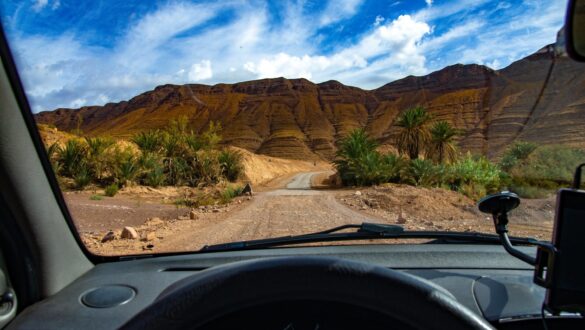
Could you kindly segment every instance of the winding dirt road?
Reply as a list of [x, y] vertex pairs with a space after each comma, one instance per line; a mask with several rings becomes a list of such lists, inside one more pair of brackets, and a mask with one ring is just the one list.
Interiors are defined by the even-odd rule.
[[311, 178], [320, 172], [298, 173], [284, 188], [259, 193], [255, 195], [252, 202], [242, 209], [225, 214], [224, 218], [215, 220], [212, 224], [204, 225], [205, 220], [197, 221], [201, 226], [194, 232], [178, 235], [171, 239], [166, 240], [165, 245], [167, 244], [189, 250], [198, 249], [207, 244], [215, 244], [233, 241], [266, 238], [280, 236], [301, 234], [328, 229], [339, 225], [368, 221], [387, 222], [384, 220], [366, 216], [348, 208], [336, 201], [334, 191], [318, 190], [311, 190]]
[[200, 249], [204, 246], [234, 241], [257, 239], [279, 236], [302, 234], [318, 231], [345, 224], [367, 222], [388, 222], [382, 219], [360, 213], [340, 204], [335, 197], [338, 191], [310, 189], [313, 176], [324, 172], [305, 172], [296, 175], [276, 189], [260, 192], [254, 195], [251, 201], [247, 201], [225, 212], [200, 214], [197, 220], [168, 221], [165, 225], [156, 228], [156, 239], [148, 242], [120, 239], [104, 243], [99, 242], [101, 237], [94, 235], [87, 239], [90, 250], [102, 255], [145, 253], [150, 252], [191, 251]]

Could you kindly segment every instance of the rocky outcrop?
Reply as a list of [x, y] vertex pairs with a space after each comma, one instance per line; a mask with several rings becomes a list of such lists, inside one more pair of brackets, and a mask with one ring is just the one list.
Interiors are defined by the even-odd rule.
[[496, 157], [512, 142], [519, 139], [544, 144], [560, 143], [585, 147], [585, 65], [574, 62], [564, 56], [553, 60], [552, 47], [547, 47], [498, 71], [480, 65], [454, 65], [421, 77], [410, 76], [369, 91], [331, 81], [315, 84], [305, 79], [265, 79], [234, 84], [219, 84], [211, 86], [197, 84], [161, 86], [123, 102], [76, 109], [60, 109], [36, 114], [39, 123], [52, 124], [64, 131], [80, 128], [85, 134], [127, 137], [139, 131], [165, 127], [170, 119], [186, 116], [193, 131], [201, 131], [212, 121], [222, 122], [224, 143], [247, 149], [251, 151], [278, 157], [309, 159], [334, 157], [337, 141], [353, 129], [363, 127], [383, 144], [392, 145], [399, 130], [393, 125], [396, 118], [402, 111], [419, 104], [428, 109], [436, 120], [448, 120], [465, 133], [458, 139], [461, 149]]

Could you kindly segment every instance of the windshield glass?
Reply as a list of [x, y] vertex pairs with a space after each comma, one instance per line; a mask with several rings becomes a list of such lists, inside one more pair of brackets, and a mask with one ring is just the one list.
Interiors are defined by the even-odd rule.
[[[462, 0], [372, 1], [362, 0], [326, 1], [94, 1], [40, 0], [1, 2], [1, 20], [49, 158], [75, 224], [90, 252], [103, 255], [194, 251], [211, 244], [309, 233], [347, 224], [367, 222], [402, 225], [406, 230], [493, 233], [491, 217], [478, 211], [475, 203], [485, 195], [507, 189], [522, 197], [521, 206], [510, 215], [510, 235], [548, 240], [552, 234], [555, 190], [570, 185], [573, 169], [585, 160], [585, 66], [569, 59], [564, 50], [562, 29], [567, 1], [466, 1]], [[425, 240], [350, 241], [342, 244], [420, 243]]]

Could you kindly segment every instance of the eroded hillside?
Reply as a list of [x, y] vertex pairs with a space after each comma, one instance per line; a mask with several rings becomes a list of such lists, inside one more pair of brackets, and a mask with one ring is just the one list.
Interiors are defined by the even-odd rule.
[[[454, 65], [421, 77], [410, 76], [370, 91], [344, 85], [336, 81], [331, 81], [315, 84], [305, 79], [265, 79], [234, 84], [202, 85], [164, 85], [126, 101], [76, 109], [59, 109], [35, 115], [39, 123], [52, 124], [62, 130], [69, 131], [79, 128], [87, 135], [107, 135], [127, 137], [137, 132], [166, 126], [170, 119], [186, 116], [193, 131], [201, 131], [212, 121], [222, 122], [224, 143], [262, 154], [278, 157], [304, 159], [333, 158], [337, 140], [353, 129], [363, 127], [382, 144], [391, 145], [398, 130], [393, 123], [399, 113], [415, 105], [422, 105], [438, 120], [447, 120], [463, 131], [459, 144], [462, 149], [495, 157], [511, 142], [519, 139], [544, 144], [563, 144], [585, 147], [585, 65], [574, 62], [565, 57], [557, 58], [553, 64], [551, 48], [545, 47], [540, 51], [497, 71], [481, 65]], [[549, 79], [545, 89], [543, 83]]]

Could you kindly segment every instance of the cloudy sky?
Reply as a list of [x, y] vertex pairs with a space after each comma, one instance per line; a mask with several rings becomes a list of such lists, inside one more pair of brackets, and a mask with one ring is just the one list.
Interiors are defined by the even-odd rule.
[[555, 41], [556, 33], [563, 23], [566, 0], [515, 0], [499, 1], [477, 0], [344, 0], [252, 1], [236, 0], [212, 1], [140, 1], [97, 0], [91, 1], [47, 0], [21, 1], [3, 0], [0, 5], [1, 19], [17, 61], [34, 112], [58, 108], [97, 105], [124, 100], [162, 84], [200, 83], [204, 84], [229, 83], [269, 77], [306, 78], [317, 83], [332, 79], [366, 89], [372, 89], [408, 75], [423, 75], [455, 63], [478, 63], [499, 69]]

